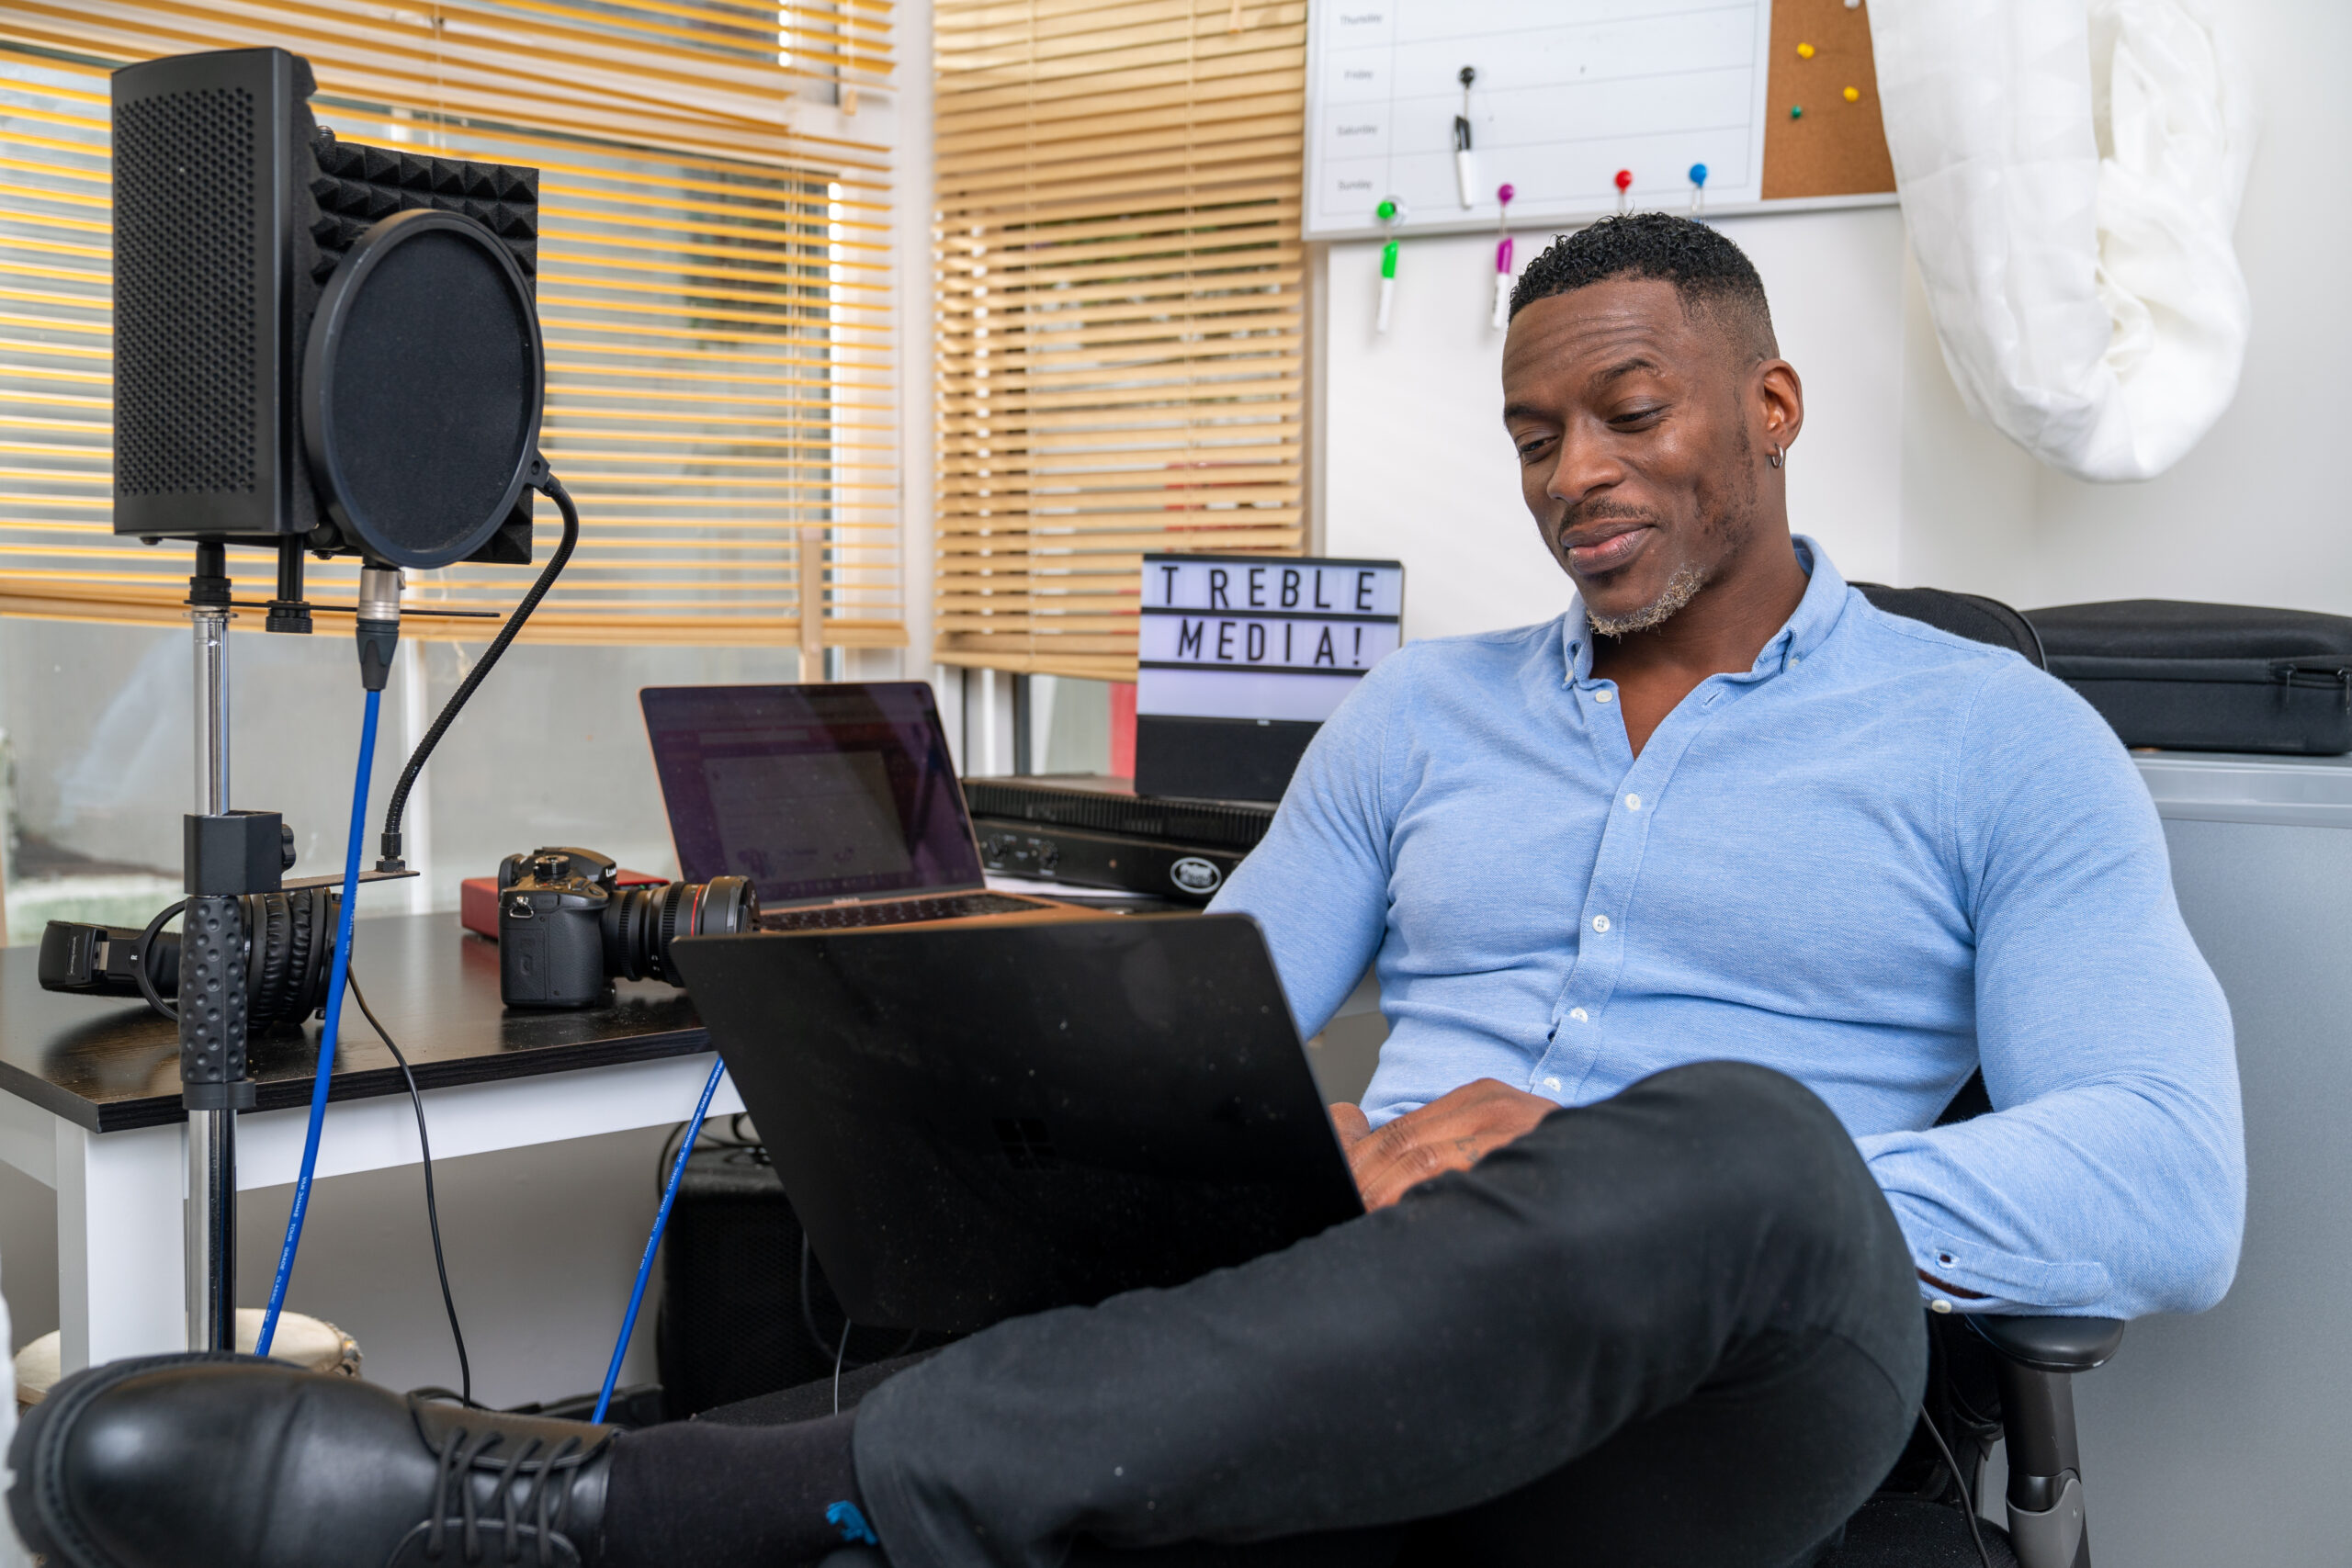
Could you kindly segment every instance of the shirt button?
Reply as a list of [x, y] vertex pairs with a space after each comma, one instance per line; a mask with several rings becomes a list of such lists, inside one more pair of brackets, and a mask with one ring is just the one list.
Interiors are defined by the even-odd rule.
[[1788, 661], [1791, 667], [1794, 667], [1802, 663], [1802, 656], [1792, 654], [1790, 658]]
[[1586, 1009], [1579, 1007], [1572, 1010], [1569, 1016], [1572, 1020], [1580, 1022], [1589, 1021], [1589, 1015]]
[[1930, 1302], [1930, 1307], [1933, 1312], [1939, 1314], [1950, 1314], [1953, 1309], [1952, 1304], [1949, 1300], [1938, 1298]]
[[1612, 698], [1612, 693], [1606, 689], [1599, 689], [1594, 694], [1594, 700], [1602, 703], [1610, 702]]
[[1611, 922], [1607, 915], [1596, 915], [1592, 920], [1592, 928], [1596, 932], [1606, 933], [1611, 928]]
[[1641, 807], [1642, 801], [1639, 793], [1631, 793], [1625, 798], [1625, 804], [1628, 811], [1638, 811]]
[[1545, 1088], [1557, 1092], [1562, 1087], [1562, 1079], [1555, 1076], [1546, 1077], [1544, 1081]]

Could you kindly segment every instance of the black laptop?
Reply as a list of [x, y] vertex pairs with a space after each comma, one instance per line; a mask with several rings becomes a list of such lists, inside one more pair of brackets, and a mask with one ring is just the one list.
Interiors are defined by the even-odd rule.
[[1181, 914], [1043, 924], [981, 923], [883, 931], [686, 938], [673, 949], [690, 992], [771, 1155], [829, 1281], [854, 1322], [878, 1326], [970, 1331], [1008, 1316], [1188, 1280], [1293, 1243], [1363, 1212], [1259, 930], [1246, 917]]

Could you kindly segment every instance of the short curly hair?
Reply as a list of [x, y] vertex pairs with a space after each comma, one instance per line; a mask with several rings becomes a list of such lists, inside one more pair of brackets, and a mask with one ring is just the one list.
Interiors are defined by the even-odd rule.
[[1687, 313], [1707, 313], [1759, 359], [1777, 356], [1778, 349], [1763, 284], [1752, 263], [1736, 243], [1703, 223], [1658, 211], [1609, 216], [1583, 230], [1556, 238], [1523, 272], [1512, 288], [1509, 311], [1514, 319], [1529, 303], [1617, 278], [1656, 279], [1674, 286]]

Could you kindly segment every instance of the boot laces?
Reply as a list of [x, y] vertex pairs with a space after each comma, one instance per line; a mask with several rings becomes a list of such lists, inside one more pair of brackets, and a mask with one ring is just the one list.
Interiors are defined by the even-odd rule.
[[[499, 1459], [490, 1453], [505, 1441], [505, 1434], [492, 1428], [476, 1435], [464, 1427], [452, 1426], [436, 1452], [436, 1485], [425, 1543], [426, 1557], [436, 1562], [444, 1556], [453, 1513], [460, 1528], [460, 1560], [469, 1564], [484, 1561], [476, 1489], [468, 1483], [472, 1471], [482, 1469], [493, 1475], [503, 1535], [502, 1562], [519, 1562], [523, 1546], [521, 1525], [527, 1517], [534, 1540], [538, 1568], [552, 1568], [554, 1543], [562, 1537], [571, 1498], [571, 1478], [607, 1446], [609, 1437], [589, 1449], [578, 1436], [565, 1438], [540, 1458], [535, 1458], [546, 1445], [539, 1438], [531, 1438]], [[517, 1481], [528, 1480], [518, 1495]]]

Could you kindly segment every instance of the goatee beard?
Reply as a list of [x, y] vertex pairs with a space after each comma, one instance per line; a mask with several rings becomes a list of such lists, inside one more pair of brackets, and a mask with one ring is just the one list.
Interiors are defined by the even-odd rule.
[[1586, 610], [1589, 623], [1596, 634], [1616, 637], [1657, 627], [1685, 607], [1708, 582], [1710, 572], [1699, 567], [1687, 563], [1678, 567], [1657, 597], [1649, 604], [1623, 616], [1605, 617]]

